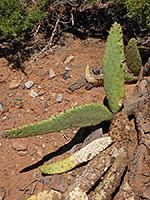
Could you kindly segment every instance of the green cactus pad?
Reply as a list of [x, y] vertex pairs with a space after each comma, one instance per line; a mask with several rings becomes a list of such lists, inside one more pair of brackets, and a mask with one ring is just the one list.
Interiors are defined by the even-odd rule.
[[122, 61], [124, 58], [123, 46], [122, 31], [121, 26], [115, 22], [112, 27], [109, 34], [105, 50], [103, 61], [103, 66], [104, 82], [104, 86], [106, 94], [110, 108], [113, 113], [117, 113], [121, 107], [122, 106], [122, 102], [125, 94], [124, 88], [124, 84], [125, 80], [124, 81], [125, 71], [125, 65], [122, 65]]
[[46, 133], [54, 132], [66, 129], [72, 127], [85, 127], [93, 125], [96, 125], [102, 122], [102, 121], [106, 121], [111, 120], [112, 116], [112, 114], [105, 106], [98, 104], [90, 103], [92, 104], [87, 104], [73, 108], [69, 109], [65, 113], [61, 113], [50, 119], [39, 122], [32, 124], [27, 125], [9, 130], [4, 135], [3, 133], [3, 137], [12, 138], [22, 138], [30, 136], [40, 135]]
[[139, 52], [139, 50], [138, 50], [136, 41], [133, 37], [128, 43], [126, 50], [126, 62], [127, 66], [134, 75], [137, 76], [140, 72], [142, 64], [141, 58]]
[[76, 166], [75, 165], [73, 161], [73, 157], [71, 156], [63, 160], [47, 165], [43, 165], [41, 168], [41, 171], [45, 174], [58, 174], [63, 173], [72, 169]]

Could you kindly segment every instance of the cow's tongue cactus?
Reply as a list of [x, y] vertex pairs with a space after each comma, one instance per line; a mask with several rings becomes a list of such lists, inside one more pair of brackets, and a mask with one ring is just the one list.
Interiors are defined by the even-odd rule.
[[142, 63], [138, 48], [137, 49], [137, 44], [135, 39], [133, 37], [128, 43], [126, 50], [126, 62], [127, 66], [134, 75], [137, 76], [139, 73], [141, 69]]
[[60, 113], [60, 114], [54, 117], [44, 121], [31, 124], [9, 130], [4, 136], [4, 137], [13, 138], [23, 138], [25, 137], [38, 135], [46, 133], [54, 132], [66, 129], [72, 127], [85, 127], [99, 124], [103, 121], [106, 121], [111, 120], [112, 116], [111, 112], [104, 106], [103, 105], [91, 103], [92, 104], [87, 104], [73, 108], [68, 110], [64, 113]]
[[105, 50], [103, 61], [103, 66], [104, 82], [104, 86], [106, 94], [110, 108], [113, 113], [117, 113], [120, 109], [122, 107], [122, 103], [124, 96], [125, 92], [124, 91], [124, 83], [125, 69], [125, 65], [122, 65], [122, 61], [124, 58], [123, 43], [121, 26], [119, 24], [115, 23], [114, 24], [111, 29], [109, 34]]

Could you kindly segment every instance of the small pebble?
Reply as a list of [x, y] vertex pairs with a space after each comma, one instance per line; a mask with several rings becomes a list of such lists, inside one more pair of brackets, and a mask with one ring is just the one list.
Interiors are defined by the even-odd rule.
[[48, 108], [48, 104], [46, 102], [44, 106], [45, 109]]
[[62, 75], [65, 80], [68, 78], [68, 73], [66, 72]]
[[37, 174], [36, 171], [35, 173], [34, 171], [33, 178], [35, 178]]
[[57, 98], [56, 99], [57, 102], [62, 102], [63, 98], [62, 94], [59, 94]]
[[26, 88], [29, 89], [34, 85], [34, 82], [33, 81], [29, 81], [25, 83]]
[[0, 111], [4, 110], [3, 109], [3, 105], [0, 101]]
[[21, 108], [19, 109], [23, 108], [23, 104], [20, 104], [19, 108]]
[[44, 100], [44, 97], [42, 96], [41, 95], [40, 100]]
[[56, 76], [53, 70], [51, 68], [49, 71], [49, 76], [50, 78], [54, 78]]
[[93, 73], [96, 75], [100, 74], [100, 69], [96, 67], [92, 69]]
[[66, 66], [65, 69], [67, 71], [71, 71], [71, 68], [70, 68]]
[[96, 101], [98, 100], [93, 100], [94, 103], [98, 102]]
[[22, 101], [24, 99], [20, 98], [16, 98], [17, 101]]
[[25, 86], [22, 86], [23, 91], [25, 88]]
[[38, 96], [38, 94], [33, 90], [30, 91], [30, 96], [34, 97], [34, 98]]
[[51, 99], [50, 96], [47, 100], [48, 101], [52, 100]]
[[70, 62], [75, 58], [73, 57], [75, 56], [71, 55], [69, 56], [65, 59], [64, 64], [68, 64]]

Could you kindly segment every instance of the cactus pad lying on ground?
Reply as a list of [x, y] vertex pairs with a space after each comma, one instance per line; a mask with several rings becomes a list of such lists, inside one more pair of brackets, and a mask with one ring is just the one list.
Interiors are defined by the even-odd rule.
[[141, 69], [142, 63], [138, 48], [137, 49], [137, 44], [135, 39], [133, 37], [128, 43], [126, 51], [126, 62], [127, 66], [131, 71], [135, 75], [137, 76], [139, 73]]
[[125, 66], [121, 63], [124, 58], [123, 43], [121, 26], [115, 22], [110, 31], [107, 42], [104, 55], [103, 62], [104, 85], [105, 90], [108, 101], [110, 108], [113, 113], [117, 113], [120, 109], [122, 107], [122, 103], [124, 96], [125, 92], [124, 91], [124, 82], [125, 70]]
[[93, 141], [77, 152], [73, 154], [65, 159], [45, 166], [44, 165], [41, 167], [41, 171], [46, 174], [57, 174], [66, 172], [74, 168], [78, 165], [84, 162], [86, 162], [90, 160], [97, 155], [102, 151], [108, 147], [112, 142], [112, 141], [111, 137], [104, 137]]
[[85, 127], [99, 124], [103, 121], [107, 121], [112, 119], [112, 113], [104, 106], [99, 104], [93, 103], [89, 104], [87, 104], [73, 108], [68, 110], [64, 113], [60, 113], [60, 114], [54, 117], [44, 121], [31, 124], [16, 128], [10, 130], [5, 134], [2, 136], [9, 138], [22, 138], [30, 136], [40, 135], [46, 133], [54, 132], [66, 129], [72, 127]]

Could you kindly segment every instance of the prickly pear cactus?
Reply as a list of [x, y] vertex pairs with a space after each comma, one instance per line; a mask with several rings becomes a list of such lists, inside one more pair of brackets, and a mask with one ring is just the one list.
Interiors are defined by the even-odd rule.
[[99, 104], [93, 104], [95, 103], [91, 104], [87, 104], [80, 106], [67, 110], [67, 111], [47, 120], [46, 120], [32, 124], [26, 125], [22, 127], [16, 128], [9, 130], [5, 135], [4, 133], [3, 137], [12, 138], [22, 138], [30, 136], [40, 135], [46, 133], [54, 132], [66, 129], [72, 127], [85, 127], [93, 125], [96, 125], [102, 122], [102, 121], [106, 121], [111, 120], [112, 116], [111, 112], [104, 106]]
[[124, 58], [123, 43], [121, 26], [115, 22], [112, 27], [109, 34], [105, 50], [103, 61], [103, 66], [104, 82], [104, 86], [106, 94], [110, 108], [113, 113], [117, 113], [120, 109], [122, 107], [122, 103], [124, 96], [125, 92], [124, 91], [124, 81], [125, 71], [125, 67], [126, 66], [122, 65], [122, 61]]
[[127, 66], [136, 77], [138, 75], [141, 69], [142, 63], [138, 48], [137, 49], [137, 44], [135, 39], [133, 37], [128, 43], [126, 51], [126, 62]]

